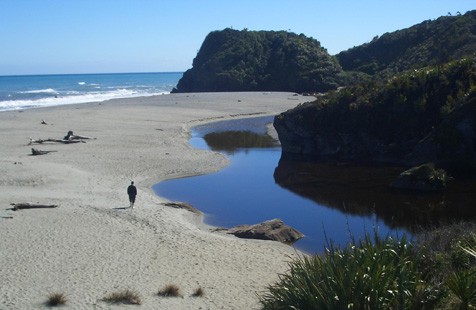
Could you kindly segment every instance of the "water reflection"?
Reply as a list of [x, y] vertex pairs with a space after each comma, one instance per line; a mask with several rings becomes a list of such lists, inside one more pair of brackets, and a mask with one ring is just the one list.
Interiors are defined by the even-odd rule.
[[378, 227], [380, 235], [410, 233], [423, 227], [434, 226], [463, 219], [476, 219], [476, 183], [472, 180], [461, 180], [452, 182], [443, 194], [420, 194], [389, 189], [389, 185], [404, 168], [400, 167], [342, 165], [326, 162], [315, 162], [282, 156], [280, 147], [272, 147], [276, 142], [266, 134], [266, 124], [273, 120], [269, 117], [215, 123], [195, 128], [192, 134], [191, 144], [195, 147], [225, 152], [230, 156], [230, 165], [216, 173], [188, 178], [164, 181], [152, 187], [156, 193], [171, 200], [188, 202], [206, 214], [205, 221], [211, 225], [227, 227], [243, 224], [253, 224], [278, 217], [307, 236], [295, 244], [299, 249], [313, 253], [321, 252], [329, 239], [337, 244], [344, 245], [350, 240], [350, 234], [357, 239], [374, 227]]
[[426, 227], [435, 226], [460, 220], [476, 218], [476, 211], [474, 207], [476, 188], [476, 183], [470, 180], [454, 181], [444, 193], [436, 194], [425, 194], [391, 189], [389, 185], [404, 168], [402, 167], [338, 165], [334, 163], [305, 161], [282, 157], [274, 173], [274, 177], [277, 184], [301, 196], [311, 199], [320, 205], [354, 215], [368, 216], [374, 214], [389, 227], [398, 227], [413, 231]]
[[247, 131], [236, 131], [234, 130], [232, 131], [214, 132], [206, 134], [203, 138], [211, 149], [215, 151], [222, 151], [228, 154], [234, 154], [237, 150], [241, 149], [254, 148], [264, 148], [275, 147], [279, 145], [279, 143], [269, 135], [258, 134], [253, 132]]
[[[350, 173], [356, 177], [351, 181], [340, 183], [334, 180], [332, 175], [345, 172], [330, 166], [321, 165], [316, 171], [308, 162], [291, 162], [281, 158], [281, 149], [277, 147], [265, 148], [271, 137], [265, 137], [266, 126], [273, 118], [260, 118], [217, 123], [193, 128], [191, 146], [208, 149], [212, 148], [229, 153], [230, 165], [216, 173], [187, 178], [168, 180], [155, 185], [153, 189], [159, 195], [175, 201], [186, 201], [205, 213], [205, 222], [214, 226], [229, 227], [244, 224], [253, 224], [278, 217], [287, 224], [301, 231], [306, 236], [295, 244], [297, 248], [312, 253], [321, 252], [330, 238], [335, 244], [345, 245], [350, 239], [351, 234], [357, 239], [376, 226], [382, 236], [389, 234], [396, 235], [408, 232], [391, 224], [392, 220], [383, 222], [373, 209], [376, 199], [374, 185], [369, 183], [370, 177], [364, 182], [355, 170]], [[231, 137], [238, 137], [248, 147], [251, 141], [258, 141], [260, 147], [242, 148], [228, 143]], [[217, 139], [212, 138], [209, 147], [202, 138], [214, 132], [221, 133]], [[367, 189], [357, 196], [351, 188], [353, 186]], [[252, 131], [245, 134], [239, 133], [245, 129], [250, 127]], [[256, 135], [263, 136], [258, 139]], [[398, 209], [393, 210], [398, 214]]]

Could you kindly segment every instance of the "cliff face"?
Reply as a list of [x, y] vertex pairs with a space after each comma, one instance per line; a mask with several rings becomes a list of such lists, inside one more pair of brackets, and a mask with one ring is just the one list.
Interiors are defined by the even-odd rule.
[[[345, 125], [339, 128], [338, 124], [348, 121], [342, 118], [342, 116], [336, 115], [322, 107], [313, 103], [300, 106], [276, 116], [273, 124], [277, 131], [282, 147], [283, 154], [290, 155], [302, 155], [307, 158], [331, 158], [346, 161], [396, 161], [395, 155], [390, 152], [390, 146], [370, 131], [363, 128], [353, 129]], [[354, 117], [349, 122], [358, 121], [358, 117]]]
[[226, 91], [266, 91], [319, 92], [335, 89], [338, 84], [342, 70], [336, 59], [328, 54], [317, 40], [300, 35], [283, 31], [254, 31], [226, 29], [224, 30], [211, 32], [204, 41], [193, 63], [193, 67], [186, 71], [173, 92], [203, 92]]
[[311, 157], [330, 157], [347, 161], [374, 161], [415, 165], [433, 160], [435, 164], [452, 169], [465, 170], [476, 170], [476, 59], [465, 59], [434, 68], [426, 68], [419, 71], [403, 74], [385, 82], [375, 82], [342, 89], [317, 98], [315, 102], [302, 105], [277, 116], [274, 121], [284, 153], [304, 155]]

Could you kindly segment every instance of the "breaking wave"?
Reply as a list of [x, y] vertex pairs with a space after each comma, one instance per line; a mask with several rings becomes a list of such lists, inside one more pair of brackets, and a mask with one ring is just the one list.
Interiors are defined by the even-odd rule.
[[[31, 100], [12, 100], [0, 101], [0, 111], [15, 110], [28, 108], [43, 107], [62, 105], [75, 104], [93, 102], [99, 102], [113, 99], [128, 98], [159, 95], [167, 94], [170, 92], [156, 92], [152, 93], [138, 92], [133, 90], [121, 89], [116, 89], [118, 90], [108, 92], [79, 94], [78, 92], [69, 92], [70, 95], [50, 97]], [[70, 94], [75, 93], [77, 94]]]

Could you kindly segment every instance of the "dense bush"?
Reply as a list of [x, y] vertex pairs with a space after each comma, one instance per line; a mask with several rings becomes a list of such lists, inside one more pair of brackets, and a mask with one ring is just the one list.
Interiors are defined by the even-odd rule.
[[[321, 156], [332, 156], [346, 160], [379, 160], [383, 162], [400, 162], [406, 160], [414, 165], [432, 161], [438, 166], [453, 170], [476, 171], [475, 148], [472, 139], [475, 129], [474, 125], [476, 118], [476, 58], [470, 57], [448, 63], [444, 65], [424, 68], [405, 72], [385, 81], [375, 81], [339, 89], [318, 97], [314, 102], [301, 105], [280, 115], [274, 120], [284, 151], [297, 152], [304, 148], [312, 155]], [[428, 143], [423, 150], [423, 143], [418, 153], [415, 148], [422, 142]], [[331, 154], [321, 154], [327, 150], [339, 150]], [[464, 167], [457, 167], [460, 163]]]
[[379, 78], [392, 76], [399, 72], [443, 63], [473, 54], [476, 49], [476, 11], [470, 11], [463, 15], [441, 17], [435, 20], [429, 20], [405, 29], [375, 37], [371, 42], [344, 51], [336, 55], [343, 69], [347, 71], [359, 71]]
[[330, 56], [317, 40], [305, 36], [283, 31], [252, 31], [244, 30], [240, 31], [227, 28], [221, 31], [212, 31], [205, 39], [196, 57], [193, 61], [193, 67], [185, 72], [174, 92], [234, 91], [283, 91], [304, 92], [325, 91], [336, 88], [341, 78], [342, 70], [335, 57]]

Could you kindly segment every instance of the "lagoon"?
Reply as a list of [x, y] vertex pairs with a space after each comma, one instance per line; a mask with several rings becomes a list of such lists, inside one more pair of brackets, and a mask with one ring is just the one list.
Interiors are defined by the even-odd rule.
[[[272, 123], [272, 117], [260, 117], [215, 123], [194, 127], [190, 144], [197, 148], [222, 152], [230, 157], [230, 164], [218, 173], [164, 181], [152, 187], [156, 194], [173, 201], [186, 201], [204, 213], [206, 223], [215, 226], [229, 228], [236, 225], [257, 223], [279, 217], [287, 224], [304, 233], [305, 237], [294, 244], [297, 249], [309, 253], [321, 253], [330, 242], [343, 247], [353, 238], [358, 239], [375, 231], [381, 236], [400, 236], [404, 234], [410, 238], [415, 231], [429, 225], [439, 223], [442, 219], [450, 221], [460, 218], [475, 217], [471, 207], [459, 206], [453, 209], [441, 203], [454, 196], [441, 194], [433, 195], [394, 191], [387, 186], [405, 168], [382, 166], [355, 166], [343, 163], [309, 161], [282, 156], [280, 147], [267, 133], [266, 124]], [[473, 184], [458, 193], [472, 196]]]

